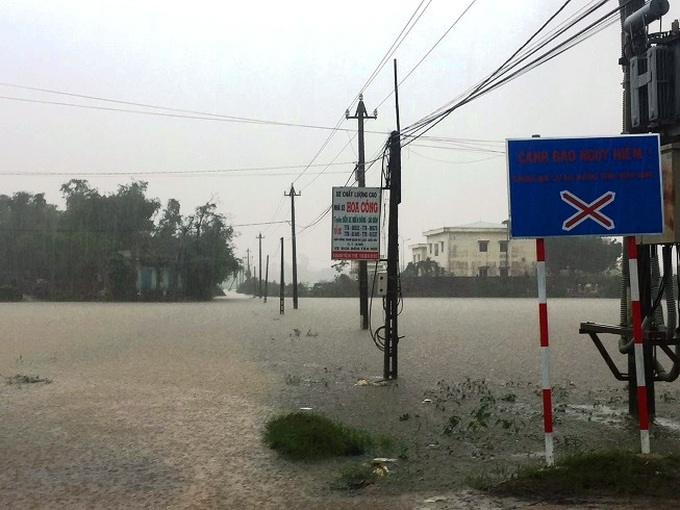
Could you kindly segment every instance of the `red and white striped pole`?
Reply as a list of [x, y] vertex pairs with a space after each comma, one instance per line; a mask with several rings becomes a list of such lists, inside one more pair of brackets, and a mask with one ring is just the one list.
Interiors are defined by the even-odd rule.
[[648, 416], [647, 396], [644, 363], [643, 340], [641, 317], [641, 312], [636, 244], [634, 236], [627, 236], [626, 241], [628, 250], [629, 264], [632, 320], [634, 343], [635, 369], [636, 374], [638, 409], [641, 445], [641, 451], [644, 455], [650, 453], [649, 423]]
[[551, 388], [549, 378], [549, 346], [546, 279], [544, 238], [536, 238], [538, 298], [539, 326], [539, 337], [541, 353], [541, 369], [543, 409], [545, 442], [546, 462], [547, 466], [552, 466], [554, 463], [552, 427], [552, 401]]

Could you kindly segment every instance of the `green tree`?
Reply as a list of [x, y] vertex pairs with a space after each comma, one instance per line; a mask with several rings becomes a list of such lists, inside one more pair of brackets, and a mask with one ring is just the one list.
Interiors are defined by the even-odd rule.
[[431, 276], [443, 276], [445, 272], [444, 268], [441, 267], [437, 261], [435, 261], [428, 257], [424, 260], [419, 261], [416, 265], [417, 275], [420, 276], [430, 277]]
[[63, 236], [59, 243], [61, 247], [60, 251], [59, 272], [61, 279], [61, 286], [67, 294], [89, 298], [101, 292], [109, 274], [108, 265], [112, 254], [124, 251], [133, 261], [151, 257], [150, 239], [154, 228], [153, 218], [160, 206], [158, 200], [146, 198], [147, 182], [135, 181], [126, 185], [120, 185], [115, 194], [103, 195], [89, 185], [87, 180], [72, 179], [60, 187], [67, 205], [61, 221]]
[[546, 257], [546, 269], [551, 274], [557, 274], [561, 272], [567, 272], [571, 274], [581, 273], [592, 274], [599, 274], [614, 268], [622, 253], [622, 245], [618, 240], [611, 238], [574, 236], [576, 237], [565, 237], [549, 238], [545, 239]]
[[131, 260], [120, 253], [113, 253], [108, 260], [107, 274], [109, 283], [108, 292], [109, 290], [109, 298], [118, 301], [133, 301], [136, 297], [136, 273], [135, 268]]
[[45, 201], [44, 194], [32, 194], [25, 192], [17, 192], [11, 197], [0, 194], [0, 285], [10, 285], [21, 288], [24, 292], [30, 291], [37, 281], [47, 279], [53, 276], [55, 253], [54, 235], [59, 221], [59, 213], [54, 205], [49, 204]]
[[216, 287], [232, 273], [238, 269], [239, 263], [235, 257], [233, 251], [232, 239], [234, 234], [233, 227], [228, 225], [224, 216], [216, 211], [216, 204], [209, 202], [204, 205], [196, 208], [195, 213], [187, 218], [182, 225], [180, 235], [181, 243], [180, 266], [186, 293], [190, 298], [207, 300], [213, 297]]
[[350, 261], [348, 260], [340, 260], [330, 266], [337, 272], [336, 278], [344, 273], [344, 272], [350, 265]]

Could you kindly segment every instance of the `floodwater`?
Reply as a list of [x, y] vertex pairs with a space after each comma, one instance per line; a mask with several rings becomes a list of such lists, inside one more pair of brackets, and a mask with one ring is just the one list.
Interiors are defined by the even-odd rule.
[[[399, 320], [399, 379], [379, 385], [384, 360], [368, 332], [359, 330], [358, 299], [301, 299], [298, 311], [286, 300], [286, 315], [280, 315], [278, 299], [261, 300], [233, 295], [207, 303], [151, 303], [129, 304], [28, 302], [0, 304], [3, 325], [0, 345], [0, 508], [340, 508], [516, 508], [515, 503], [481, 502], [480, 496], [461, 491], [471, 477], [509, 474], [520, 464], [539, 460], [543, 449], [537, 307], [533, 299], [406, 299]], [[587, 336], [577, 334], [580, 321], [618, 323], [618, 300], [555, 299], [549, 301], [551, 377], [554, 390], [555, 454], [615, 446], [638, 450], [639, 437], [635, 422], [628, 417], [625, 384], [615, 381]], [[292, 464], [262, 446], [261, 429], [270, 415], [308, 407], [351, 425], [396, 436], [404, 444], [403, 456], [391, 468], [389, 479], [354, 496], [331, 488], [344, 462]], [[657, 423], [652, 426], [652, 451], [676, 451], [680, 432], [677, 383], [657, 386]], [[17, 374], [47, 379], [50, 383], [4, 384]], [[603, 338], [622, 370], [626, 360], [616, 352], [616, 337]], [[373, 301], [372, 327], [377, 328], [383, 320], [379, 302]]]

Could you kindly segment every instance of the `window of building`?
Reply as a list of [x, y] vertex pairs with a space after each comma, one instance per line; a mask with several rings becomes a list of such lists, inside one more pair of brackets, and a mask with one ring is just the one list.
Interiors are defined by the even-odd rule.
[[429, 254], [432, 254], [432, 245], [433, 244], [429, 243]]
[[506, 240], [501, 240], [499, 244], [500, 244], [500, 252], [503, 253], [507, 253], [508, 251], [508, 241]]
[[488, 252], [488, 247], [489, 241], [480, 241], [482, 240], [478, 241], [479, 247], [479, 251], [482, 252]]
[[501, 267], [500, 270], [500, 276], [503, 277], [508, 277], [509, 273], [509, 272], [507, 267]]
[[482, 266], [478, 268], [478, 273], [480, 277], [487, 277], [488, 275], [488, 267], [486, 266]]
[[434, 246], [434, 255], [437, 256], [439, 255], [439, 243], [436, 243]]

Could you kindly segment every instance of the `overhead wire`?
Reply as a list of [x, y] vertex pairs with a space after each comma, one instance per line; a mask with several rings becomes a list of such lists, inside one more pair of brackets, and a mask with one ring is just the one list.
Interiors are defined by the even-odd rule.
[[[361, 88], [359, 92], [351, 102], [350, 107], [358, 100], [360, 96], [371, 83], [387, 63], [396, 50], [402, 43], [433, 1], [429, 0], [425, 7], [421, 10], [425, 0], [422, 0], [406, 23], [397, 37], [374, 70]], [[328, 215], [332, 207], [332, 203], [314, 220], [308, 225], [302, 228], [298, 234], [299, 235], [316, 225]], [[331, 133], [312, 160], [312, 163], [326, 147], [334, 133]], [[355, 134], [342, 148], [336, 155], [333, 161], [350, 145], [356, 136]], [[322, 172], [300, 189], [303, 190], [309, 186], [324, 172]], [[377, 159], [369, 160], [366, 172], [370, 169]], [[356, 171], [356, 166], [349, 177], [345, 185], [349, 183]], [[307, 172], [305, 168], [295, 180], [295, 182]], [[344, 118], [344, 115], [338, 122], [338, 127]]]
[[418, 157], [429, 160], [453, 165], [466, 164], [473, 164], [482, 162], [504, 156], [500, 154], [497, 154], [483, 158], [474, 160], [458, 161], [454, 161], [435, 158], [423, 155], [414, 150], [410, 147], [408, 147], [410, 154], [414, 154]]
[[[472, 0], [470, 4], [465, 9], [447, 29], [434, 44], [406, 75], [400, 79], [397, 86], [401, 86], [416, 70], [434, 50], [445, 38], [471, 8], [475, 4], [476, 0]], [[378, 104], [378, 108], [394, 95], [394, 89]]]
[[[350, 108], [357, 100], [374, 79], [387, 62], [392, 55], [411, 31], [413, 27], [420, 19], [429, 6], [432, 0], [429, 0], [422, 12], [420, 9], [425, 0], [422, 0], [386, 53], [376, 68], [371, 74], [365, 83], [350, 104]], [[314, 162], [328, 145], [337, 130], [331, 131], [319, 150], [315, 154], [312, 159], [310, 165]], [[345, 119], [344, 114], [335, 125], [338, 129], [340, 125]], [[306, 172], [306, 167], [293, 182], [297, 182]], [[421, 12], [414, 20], [414, 18], [419, 11]]]
[[[569, 23], [563, 23], [556, 29], [551, 32], [534, 46], [529, 49], [525, 55], [513, 61], [512, 57], [509, 59], [486, 78], [482, 80], [477, 84], [461, 94], [448, 103], [420, 121], [412, 125], [411, 127], [427, 122], [432, 118], [446, 111], [450, 105], [463, 103], [469, 101], [472, 95], [493, 78], [500, 76], [504, 72], [517, 65], [528, 58], [534, 53], [545, 46], [552, 40], [568, 29], [576, 23], [592, 12], [592, 8], [578, 16], [571, 17]], [[529, 42], [534, 39], [539, 32], [546, 26], [547, 22], [530, 37], [513, 55], [516, 56], [521, 49], [526, 47]], [[560, 11], [564, 8], [564, 5], [557, 10]], [[593, 7], [597, 8], [603, 0], [598, 4]], [[554, 14], [548, 21], [554, 19]], [[507, 65], [512, 61], [512, 67]]]
[[483, 84], [487, 82], [491, 77], [496, 76], [502, 72], [520, 51], [528, 46], [527, 53], [522, 59], [513, 63], [514, 66], [543, 47], [553, 38], [557, 37], [561, 33], [567, 30], [586, 17], [608, 0], [593, 0], [590, 4], [583, 7], [558, 25], [546, 34], [532, 46], [527, 45], [560, 13], [571, 0], [567, 0], [531, 37], [503, 64], [487, 77], [460, 94], [449, 102], [425, 117], [427, 118], [437, 114], [444, 110], [451, 105], [459, 101], [467, 95], [471, 94]]
[[[170, 170], [144, 171], [113, 171], [97, 172], [93, 171], [83, 172], [74, 172], [62, 171], [58, 172], [38, 171], [0, 171], [0, 175], [13, 176], [118, 176], [141, 175], [151, 176], [156, 175], [199, 175], [214, 174], [237, 173], [248, 173], [248, 175], [266, 175], [271, 176], [294, 175], [281, 173], [275, 174], [258, 174], [254, 172], [289, 170], [301, 168], [306, 165], [283, 165], [280, 166], [245, 167], [222, 169]], [[320, 167], [339, 166], [353, 164], [350, 162], [333, 162], [329, 163], [319, 164], [313, 166]], [[346, 173], [344, 171], [336, 173]]]
[[[301, 229], [298, 233], [299, 236], [304, 232], [318, 224], [322, 220], [325, 218], [332, 209], [332, 204], [331, 204], [323, 210], [312, 222]], [[368, 164], [365, 170], [367, 172], [371, 169], [380, 158], [373, 158], [367, 162]], [[352, 173], [345, 182], [344, 186], [348, 185], [352, 179], [354, 173]]]
[[[118, 112], [169, 118], [207, 121], [251, 124], [267, 126], [277, 126], [301, 128], [322, 130], [335, 132], [340, 131], [354, 131], [349, 129], [339, 127], [339, 124], [334, 127], [286, 122], [260, 120], [206, 113], [196, 114], [186, 114], [155, 111], [136, 110], [123, 108], [119, 108], [85, 104], [24, 98], [0, 95], [0, 100], [6, 100], [20, 102], [70, 107], [113, 112]], [[173, 110], [171, 107], [166, 109]]]
[[[404, 26], [399, 34], [369, 77], [351, 103], [350, 108], [358, 99], [359, 95], [363, 93], [374, 80], [380, 72], [389, 61], [389, 60], [406, 38], [433, 1], [429, 0], [426, 6], [420, 12], [420, 8], [426, 0], [422, 0], [407, 22]], [[416, 16], [418, 17], [413, 21]]]
[[[151, 230], [137, 229], [103, 228], [85, 228], [85, 227], [76, 229], [68, 228], [31, 228], [27, 227], [17, 228], [12, 228], [0, 227], [0, 232], [33, 232], [76, 233], [124, 233], [147, 232]], [[267, 222], [260, 222], [236, 224], [231, 224], [227, 227], [241, 227], [260, 226], [281, 223], [291, 223], [287, 220], [283, 221]]]
[[[538, 57], [511, 73], [510, 70], [514, 69], [522, 61], [527, 59], [523, 57], [518, 61], [513, 61], [510, 65], [504, 64], [483, 81], [484, 86], [474, 88], [472, 94], [468, 93], [465, 97], [447, 108], [441, 109], [406, 128], [403, 132], [408, 141], [404, 142], [404, 146], [411, 143], [434, 127], [456, 109], [514, 79], [548, 61], [603, 29], [610, 23], [617, 21], [612, 17], [619, 12], [619, 7], [606, 14], [565, 40], [547, 50]], [[549, 40], [543, 43], [539, 49], [544, 47], [577, 23], [585, 18], [582, 14], [577, 20], [566, 26]], [[530, 37], [531, 41], [536, 36], [536, 32]], [[603, 1], [599, 1], [596, 7], [600, 7]], [[587, 14], [594, 12], [588, 9]], [[522, 47], [527, 47], [525, 43]]]

